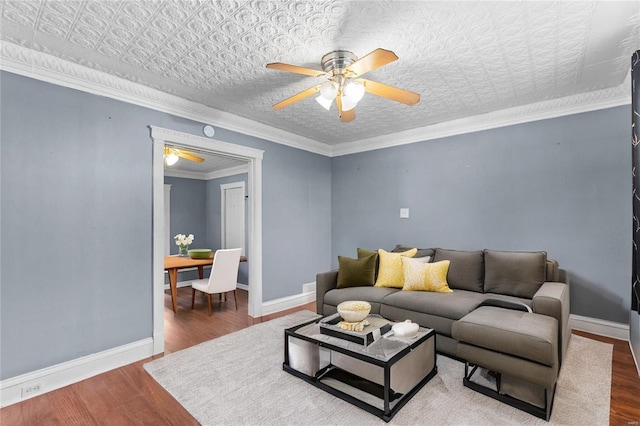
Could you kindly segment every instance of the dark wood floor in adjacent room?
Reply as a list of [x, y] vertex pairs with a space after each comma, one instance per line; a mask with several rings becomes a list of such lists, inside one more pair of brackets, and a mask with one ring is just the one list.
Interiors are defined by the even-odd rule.
[[[153, 358], [149, 358], [45, 394], [0, 410], [0, 422], [2, 426], [21, 425], [197, 425], [196, 420], [158, 384], [147, 374], [142, 365]], [[195, 311], [190, 309], [190, 288], [179, 289], [178, 313], [174, 315], [171, 309], [170, 297], [165, 293], [165, 354], [171, 353], [194, 345], [250, 326], [254, 321], [247, 315], [248, 295], [246, 291], [238, 291], [238, 311], [236, 312], [232, 297], [228, 302], [214, 301], [214, 313], [212, 317], [208, 316], [204, 298], [198, 296]], [[640, 425], [640, 380], [627, 342], [579, 332], [574, 333], [614, 345], [612, 375], [610, 425]], [[268, 320], [301, 309], [315, 310], [315, 302], [298, 308], [265, 317], [261, 320]]]

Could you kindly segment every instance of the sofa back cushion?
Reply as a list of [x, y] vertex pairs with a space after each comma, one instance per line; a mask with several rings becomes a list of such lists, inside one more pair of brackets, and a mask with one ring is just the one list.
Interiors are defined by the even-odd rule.
[[[416, 254], [412, 257], [417, 258], [422, 258], [428, 256], [432, 258], [433, 258], [435, 250], [436, 249], [430, 248], [418, 248]], [[402, 245], [396, 245], [396, 247], [390, 252], [394, 253], [398, 253], [405, 252], [415, 247], [411, 247]]]
[[483, 281], [485, 268], [484, 265], [484, 255], [483, 251], [470, 251], [452, 250], [436, 248], [433, 260], [435, 262], [446, 260], [450, 260], [450, 266], [448, 271], [447, 280], [448, 284], [451, 289], [457, 289], [468, 290], [478, 292], [483, 292]]
[[546, 274], [545, 281], [549, 281], [556, 282], [560, 281], [559, 270], [559, 265], [557, 261], [552, 259], [547, 259], [546, 264]]
[[533, 252], [523, 252], [503, 251], [485, 250], [485, 276], [484, 291], [488, 292], [508, 295], [518, 297], [531, 299], [540, 287], [545, 281], [547, 266], [547, 253], [543, 251]]

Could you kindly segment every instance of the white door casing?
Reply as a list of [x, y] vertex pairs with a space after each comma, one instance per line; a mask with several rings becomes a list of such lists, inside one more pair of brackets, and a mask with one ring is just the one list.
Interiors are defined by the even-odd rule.
[[164, 218], [163, 223], [165, 235], [165, 240], [164, 255], [166, 256], [170, 255], [170, 244], [171, 240], [170, 229], [170, 202], [171, 188], [171, 184], [164, 184]]
[[229, 183], [220, 185], [221, 195], [221, 248], [242, 248], [242, 255], [245, 256], [245, 184], [243, 180], [239, 182]]
[[249, 166], [248, 175], [248, 266], [250, 284], [248, 314], [254, 318], [262, 316], [262, 159], [264, 151], [154, 126], [149, 126], [153, 145], [152, 153], [153, 175], [152, 193], [153, 197], [153, 252], [152, 256], [153, 272], [153, 339], [154, 355], [164, 351], [164, 227], [164, 171], [163, 156], [165, 143], [173, 143], [200, 150], [227, 155], [247, 161]]

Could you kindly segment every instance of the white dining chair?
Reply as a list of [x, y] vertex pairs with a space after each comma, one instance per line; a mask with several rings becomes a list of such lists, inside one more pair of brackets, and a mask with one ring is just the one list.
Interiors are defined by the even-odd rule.
[[233, 291], [235, 304], [237, 311], [237, 302], [236, 289], [238, 272], [241, 253], [241, 247], [236, 249], [221, 249], [216, 251], [214, 257], [209, 278], [192, 281], [192, 302], [191, 309], [194, 309], [195, 297], [196, 290], [206, 294], [207, 295], [208, 311], [210, 316], [212, 315], [211, 304], [211, 294], [221, 294]]

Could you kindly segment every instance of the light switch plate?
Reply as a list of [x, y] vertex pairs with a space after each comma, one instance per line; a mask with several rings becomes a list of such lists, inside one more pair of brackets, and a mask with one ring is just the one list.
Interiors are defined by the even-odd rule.
[[400, 211], [400, 218], [409, 218], [409, 208], [401, 208]]

